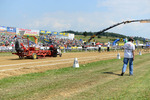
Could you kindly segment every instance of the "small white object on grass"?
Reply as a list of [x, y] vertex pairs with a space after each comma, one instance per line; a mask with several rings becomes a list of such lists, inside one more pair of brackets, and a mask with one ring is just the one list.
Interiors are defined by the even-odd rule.
[[74, 58], [74, 62], [73, 67], [75, 68], [79, 68], [79, 63], [77, 58]]

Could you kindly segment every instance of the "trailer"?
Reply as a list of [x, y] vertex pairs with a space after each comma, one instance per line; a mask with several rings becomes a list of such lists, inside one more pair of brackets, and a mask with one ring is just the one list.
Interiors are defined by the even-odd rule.
[[61, 50], [53, 46], [52, 46], [47, 49], [43, 49], [41, 50], [40, 48], [32, 47], [29, 46], [29, 40], [27, 36], [27, 41], [28, 47], [25, 47], [23, 43], [20, 43], [18, 39], [16, 39], [15, 44], [15, 51], [17, 52], [13, 53], [11, 53], [19, 56], [19, 59], [28, 58], [36, 59], [46, 57], [57, 57], [58, 54], [61, 58], [62, 55]]

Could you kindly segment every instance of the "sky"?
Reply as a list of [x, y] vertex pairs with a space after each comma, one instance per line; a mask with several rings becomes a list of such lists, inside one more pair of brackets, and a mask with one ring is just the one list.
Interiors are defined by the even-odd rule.
[[[150, 0], [0, 0], [0, 25], [3, 26], [7, 26], [21, 28], [30, 29], [55, 31], [59, 32], [69, 30], [78, 31], [82, 31], [82, 32], [86, 31], [97, 32], [114, 24], [124, 21], [129, 20], [150, 19]], [[131, 23], [129, 24], [121, 25], [109, 30], [107, 31], [121, 34], [129, 36], [137, 36], [141, 37], [150, 38], [150, 23]]]

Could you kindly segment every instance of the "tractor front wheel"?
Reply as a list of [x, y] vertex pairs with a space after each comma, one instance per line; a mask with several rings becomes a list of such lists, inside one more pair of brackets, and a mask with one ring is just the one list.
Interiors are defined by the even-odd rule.
[[37, 54], [35, 53], [33, 53], [32, 56], [33, 59], [37, 59]]

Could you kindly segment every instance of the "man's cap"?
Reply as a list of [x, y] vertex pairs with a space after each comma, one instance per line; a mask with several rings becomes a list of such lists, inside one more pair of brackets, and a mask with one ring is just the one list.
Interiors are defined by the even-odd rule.
[[134, 41], [133, 37], [131, 37], [127, 40], [130, 41]]

